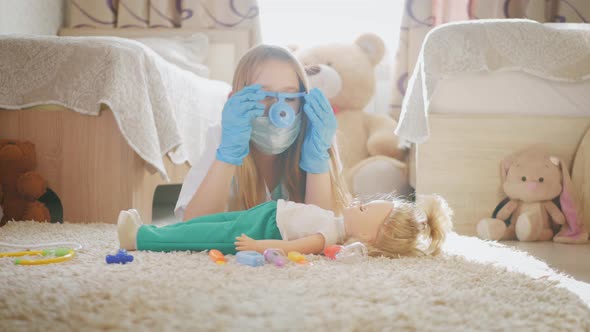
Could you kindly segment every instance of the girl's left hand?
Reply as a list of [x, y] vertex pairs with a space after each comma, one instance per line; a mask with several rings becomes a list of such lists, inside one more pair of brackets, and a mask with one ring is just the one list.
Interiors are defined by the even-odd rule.
[[255, 240], [251, 238], [244, 234], [240, 236], [236, 237], [236, 242], [234, 243], [237, 251], [258, 251], [257, 248], [257, 240]]
[[332, 108], [328, 100], [322, 92], [318, 88], [314, 88], [304, 97], [305, 101], [303, 109], [309, 120], [304, 139], [300, 163], [300, 167], [307, 172], [315, 174], [326, 173], [329, 171], [330, 159], [328, 152], [337, 129], [337, 121]]

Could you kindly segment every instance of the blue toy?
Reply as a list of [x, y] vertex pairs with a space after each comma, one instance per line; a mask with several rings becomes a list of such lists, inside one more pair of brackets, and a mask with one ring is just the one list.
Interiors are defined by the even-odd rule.
[[253, 267], [262, 266], [265, 264], [265, 260], [263, 255], [255, 251], [241, 251], [236, 254], [236, 259], [237, 263], [245, 265], [248, 265]]
[[285, 102], [285, 99], [290, 99], [302, 97], [306, 95], [306, 92], [290, 93], [271, 92], [267, 91], [262, 91], [266, 96], [271, 97], [275, 97], [278, 101], [270, 107], [268, 117], [272, 124], [279, 128], [287, 128], [291, 126], [295, 118], [295, 112], [289, 104]]
[[127, 251], [124, 249], [119, 249], [118, 253], [115, 255], [107, 255], [106, 258], [106, 263], [109, 264], [124, 264], [132, 262], [134, 258], [132, 255], [127, 254]]

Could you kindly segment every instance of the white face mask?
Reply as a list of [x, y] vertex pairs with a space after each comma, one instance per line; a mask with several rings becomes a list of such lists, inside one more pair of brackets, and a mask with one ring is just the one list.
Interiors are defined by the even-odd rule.
[[301, 123], [301, 111], [295, 117], [292, 125], [287, 128], [279, 128], [272, 124], [269, 117], [258, 117], [253, 120], [252, 127], [251, 141], [255, 144], [256, 148], [265, 154], [272, 155], [280, 154], [290, 147], [295, 141], [300, 131]]

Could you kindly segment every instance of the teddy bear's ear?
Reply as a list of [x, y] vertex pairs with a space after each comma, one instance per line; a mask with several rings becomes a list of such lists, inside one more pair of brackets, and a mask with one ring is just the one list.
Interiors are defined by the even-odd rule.
[[296, 51], [300, 49], [300, 46], [296, 44], [290, 44], [286, 45], [286, 48], [290, 50], [293, 53], [298, 52]]
[[361, 35], [356, 39], [355, 43], [366, 53], [370, 60], [374, 67], [380, 62], [384, 55], [385, 51], [385, 46], [383, 41], [378, 35], [371, 33], [366, 33]]

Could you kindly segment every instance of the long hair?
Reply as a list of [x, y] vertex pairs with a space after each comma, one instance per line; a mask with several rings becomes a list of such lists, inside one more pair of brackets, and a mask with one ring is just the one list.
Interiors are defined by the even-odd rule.
[[[367, 247], [369, 256], [383, 256], [393, 258], [404, 256], [417, 256], [438, 255], [446, 238], [446, 234], [452, 229], [452, 212], [445, 200], [436, 195], [417, 196], [417, 203], [396, 198], [392, 198], [393, 210], [386, 218], [377, 234], [376, 239], [371, 243], [364, 243]], [[358, 241], [350, 238], [347, 243]]]
[[[239, 61], [233, 79], [232, 89], [235, 93], [251, 83], [253, 76], [260, 65], [269, 60], [280, 60], [290, 64], [296, 73], [299, 80], [300, 89], [309, 92], [308, 80], [302, 65], [288, 49], [278, 46], [261, 44], [250, 49]], [[249, 153], [244, 159], [242, 165], [237, 168], [234, 184], [234, 191], [235, 195], [230, 203], [230, 210], [239, 210], [251, 208], [265, 201], [265, 188], [252, 157]], [[299, 165], [302, 146], [307, 125], [307, 117], [303, 115], [300, 133], [295, 142], [279, 156], [280, 167], [283, 171], [282, 179], [289, 194], [289, 199], [300, 203], [304, 202], [306, 183], [306, 172], [300, 169]], [[329, 151], [331, 161], [330, 173], [334, 200], [333, 204], [335, 212], [339, 213], [348, 203], [349, 197], [348, 191], [340, 174], [340, 162], [334, 141]]]

